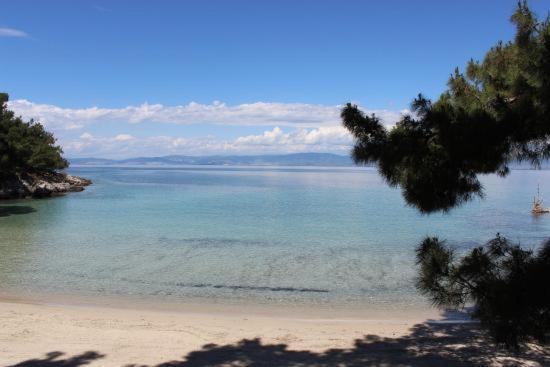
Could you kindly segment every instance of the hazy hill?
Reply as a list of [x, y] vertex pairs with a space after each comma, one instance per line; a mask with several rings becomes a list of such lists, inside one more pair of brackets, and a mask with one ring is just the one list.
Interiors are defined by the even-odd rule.
[[118, 160], [98, 158], [74, 158], [69, 160], [72, 165], [87, 166], [136, 166], [149, 165], [153, 166], [196, 165], [240, 165], [263, 166], [271, 165], [274, 166], [354, 166], [353, 161], [347, 156], [325, 153], [295, 153], [297, 154], [275, 155], [222, 156], [193, 156], [175, 155], [156, 157], [142, 157]]
[[[166, 166], [191, 165], [232, 165], [255, 166], [355, 166], [350, 157], [346, 156], [328, 153], [294, 153], [296, 154], [274, 155], [270, 155], [224, 156], [220, 155], [206, 156], [196, 156], [174, 155], [155, 157], [141, 157], [117, 160], [115, 159], [93, 158], [77, 158], [69, 159], [70, 165], [87, 166]], [[534, 169], [528, 162], [513, 162], [508, 166], [512, 169]], [[550, 161], [544, 161], [541, 165], [541, 169], [550, 169]]]

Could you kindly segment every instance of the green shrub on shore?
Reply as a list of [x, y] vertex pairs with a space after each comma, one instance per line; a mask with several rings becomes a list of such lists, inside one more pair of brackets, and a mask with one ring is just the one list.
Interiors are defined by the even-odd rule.
[[[516, 26], [515, 40], [504, 44], [500, 42], [488, 51], [483, 61], [470, 61], [464, 74], [457, 69], [449, 79], [448, 88], [434, 103], [421, 95], [412, 102], [413, 115], [404, 116], [392, 130], [387, 130], [375, 115], [366, 115], [354, 105], [348, 103], [341, 112], [343, 124], [356, 138], [352, 156], [357, 163], [377, 163], [381, 174], [390, 186], [399, 186], [407, 203], [423, 213], [444, 212], [474, 198], [483, 196], [483, 187], [477, 175], [495, 173], [505, 177], [508, 173], [510, 161], [526, 160], [537, 166], [541, 160], [550, 158], [550, 17], [540, 22], [523, 1], [519, 3], [511, 19]], [[428, 238], [419, 245], [417, 254], [420, 271], [417, 287], [438, 306], [462, 306], [468, 302], [474, 302], [474, 314], [498, 341], [512, 347], [533, 337], [541, 342], [550, 331], [550, 287], [546, 283], [550, 278], [550, 243], [546, 242], [538, 255], [509, 244], [504, 238], [498, 236], [485, 247], [478, 247], [458, 261], [455, 254], [437, 238]]]
[[5, 176], [27, 172], [36, 172], [49, 171], [67, 168], [69, 163], [62, 157], [62, 151], [61, 147], [55, 144], [56, 141], [52, 133], [45, 131], [41, 124], [32, 120], [25, 122], [19, 117], [15, 116], [14, 112], [9, 110], [7, 105], [8, 97], [7, 93], [0, 93], [0, 176]]

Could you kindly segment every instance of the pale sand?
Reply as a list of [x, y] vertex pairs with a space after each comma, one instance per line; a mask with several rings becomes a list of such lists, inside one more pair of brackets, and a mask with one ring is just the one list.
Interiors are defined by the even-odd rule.
[[124, 305], [107, 302], [103, 305], [70, 304], [52, 304], [41, 301], [2, 296], [0, 303], [0, 366], [46, 367], [156, 365], [169, 366], [380, 366], [420, 366], [517, 365], [542, 366], [550, 364], [548, 350], [534, 348], [512, 358], [483, 340], [474, 324], [452, 323], [424, 323], [427, 319], [438, 316], [433, 310], [409, 312], [356, 311], [348, 313], [340, 310], [326, 310], [311, 308], [262, 307], [207, 305], [187, 305], [152, 309], [145, 304], [133, 303]]

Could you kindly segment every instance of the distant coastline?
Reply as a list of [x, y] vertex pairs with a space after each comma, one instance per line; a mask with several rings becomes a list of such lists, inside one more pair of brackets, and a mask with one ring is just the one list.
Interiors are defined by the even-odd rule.
[[141, 157], [122, 159], [88, 158], [77, 158], [69, 159], [71, 165], [86, 166], [167, 166], [190, 165], [213, 165], [218, 166], [229, 165], [233, 166], [237, 165], [256, 166], [354, 166], [353, 160], [348, 156], [326, 153], [294, 153], [296, 154], [274, 155], [219, 155], [197, 156], [174, 155], [154, 157]]
[[[153, 157], [142, 157], [119, 159], [98, 158], [92, 157], [76, 158], [68, 159], [72, 166], [95, 166], [131, 167], [142, 166], [150, 167], [199, 166], [301, 166], [326, 167], [358, 167], [350, 157], [331, 153], [293, 153], [295, 154], [269, 155], [217, 155], [199, 156], [173, 155]], [[528, 162], [515, 162], [510, 164], [510, 169], [534, 169]], [[541, 169], [550, 169], [550, 161], [546, 161], [541, 164]], [[374, 164], [366, 167], [375, 167]]]

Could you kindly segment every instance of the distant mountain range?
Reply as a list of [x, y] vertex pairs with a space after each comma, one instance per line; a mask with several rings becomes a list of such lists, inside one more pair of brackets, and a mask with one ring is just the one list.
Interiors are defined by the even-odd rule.
[[193, 156], [175, 155], [156, 157], [143, 157], [124, 159], [119, 160], [98, 158], [77, 158], [69, 159], [71, 165], [86, 166], [167, 166], [190, 165], [235, 165], [258, 166], [353, 166], [354, 164], [350, 157], [346, 156], [328, 153], [295, 153], [297, 154], [273, 155], [223, 156], [222, 155], [208, 156]]
[[[296, 154], [274, 155], [254, 155], [240, 156], [236, 155], [228, 156], [219, 155], [207, 156], [194, 156], [174, 155], [155, 157], [142, 157], [116, 160], [114, 159], [92, 158], [77, 158], [69, 159], [71, 165], [80, 166], [169, 166], [192, 165], [263, 166], [355, 166], [351, 158], [346, 156], [328, 153], [294, 153]], [[509, 165], [510, 169], [532, 169], [531, 164], [524, 162], [520, 163], [516, 162]], [[550, 169], [550, 162], [546, 161], [541, 164], [542, 169]]]

